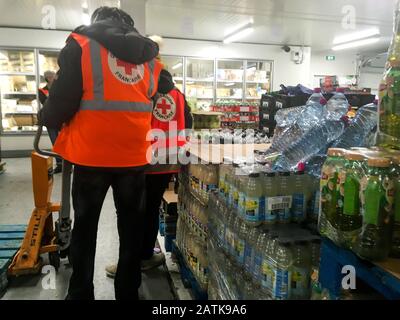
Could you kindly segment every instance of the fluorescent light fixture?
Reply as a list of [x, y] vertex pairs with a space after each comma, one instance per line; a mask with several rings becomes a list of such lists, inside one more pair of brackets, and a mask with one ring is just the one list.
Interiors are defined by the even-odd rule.
[[378, 28], [370, 28], [372, 29], [368, 29], [361, 31], [340, 36], [334, 38], [333, 43], [334, 45], [339, 44], [345, 43], [353, 41], [367, 38], [375, 36], [380, 35], [380, 32]]
[[252, 67], [247, 68], [247, 71], [256, 71], [256, 67], [254, 66]]
[[243, 38], [250, 34], [255, 30], [251, 26], [229, 36], [222, 41], [226, 44], [234, 42]]
[[82, 16], [83, 24], [86, 25], [90, 25], [90, 15], [87, 13], [83, 13]]
[[87, 1], [83, 1], [82, 4], [82, 8], [84, 9], [88, 9], [88, 5]]
[[379, 41], [380, 39], [380, 37], [373, 37], [375, 38], [371, 38], [355, 41], [346, 43], [338, 45], [333, 47], [332, 50], [336, 51], [341, 50], [358, 47], [367, 45], [375, 43]]
[[180, 62], [178, 63], [173, 66], [172, 67], [173, 70], [177, 69], [181, 67], [182, 67], [183, 64]]
[[253, 23], [251, 22], [250, 22], [238, 29], [232, 33], [229, 34], [223, 41], [225, 44], [234, 42], [245, 37], [250, 34], [254, 31], [254, 28], [252, 27]]
[[229, 83], [225, 83], [225, 86], [233, 86], [236, 84], [232, 82]]
[[191, 85], [194, 84], [194, 81], [187, 81], [186, 83], [187, 85]]

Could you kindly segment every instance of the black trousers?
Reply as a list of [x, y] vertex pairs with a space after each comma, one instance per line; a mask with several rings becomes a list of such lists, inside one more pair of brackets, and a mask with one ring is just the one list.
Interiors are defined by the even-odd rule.
[[145, 176], [142, 170], [127, 169], [111, 170], [75, 166], [73, 179], [72, 190], [73, 205], [75, 214], [70, 249], [71, 260], [73, 269], [68, 292], [68, 299], [90, 300], [94, 298], [94, 290], [93, 281], [98, 223], [105, 196], [110, 186], [113, 190], [113, 195], [117, 213], [117, 221], [120, 245], [119, 250], [119, 258], [115, 281], [115, 299], [138, 299], [138, 289], [141, 283], [140, 258], [142, 248], [145, 189]]
[[154, 247], [157, 237], [159, 226], [159, 208], [165, 191], [168, 186], [170, 179], [171, 181], [172, 174], [146, 174], [146, 205], [145, 224], [144, 229], [145, 231], [143, 241], [143, 248], [142, 252], [141, 257], [144, 260], [151, 258], [153, 254]]

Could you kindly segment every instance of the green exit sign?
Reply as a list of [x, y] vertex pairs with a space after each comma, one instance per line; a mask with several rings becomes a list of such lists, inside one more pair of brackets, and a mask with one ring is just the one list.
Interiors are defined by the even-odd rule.
[[335, 60], [335, 56], [333, 55], [327, 55], [326, 58], [327, 61], [334, 61]]

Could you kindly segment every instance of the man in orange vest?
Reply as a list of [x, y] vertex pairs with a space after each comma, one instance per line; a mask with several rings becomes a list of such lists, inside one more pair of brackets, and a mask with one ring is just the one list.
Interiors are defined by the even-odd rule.
[[[166, 141], [154, 143], [154, 151], [160, 152], [159, 148], [166, 147], [165, 154], [170, 156], [163, 159], [158, 159], [160, 163], [152, 165], [146, 170], [146, 214], [144, 239], [143, 243], [141, 267], [142, 271], [148, 270], [156, 267], [164, 263], [165, 259], [164, 254], [154, 249], [159, 227], [159, 208], [165, 191], [174, 174], [179, 173], [179, 161], [172, 163], [167, 162], [173, 157], [177, 157], [179, 147], [182, 147], [185, 143], [182, 138], [186, 137], [187, 133], [184, 129], [191, 129], [193, 120], [190, 109], [184, 95], [176, 88], [171, 75], [167, 70], [162, 70], [158, 86], [158, 94], [153, 98], [154, 102], [152, 122], [152, 129], [158, 129], [165, 133]], [[106, 274], [110, 277], [115, 277], [117, 265], [111, 265], [106, 267]], [[180, 133], [181, 139], [177, 138]]]
[[156, 59], [159, 49], [156, 43], [138, 33], [130, 16], [119, 8], [101, 7], [96, 9], [91, 18], [91, 25], [78, 27], [69, 37], [66, 45], [60, 53], [58, 77], [50, 91], [49, 97], [39, 116], [42, 123], [47, 126], [55, 126], [64, 124], [54, 147], [54, 151], [75, 165], [72, 189], [73, 206], [75, 215], [70, 250], [73, 271], [70, 281], [67, 299], [94, 299], [93, 275], [98, 222], [103, 202], [108, 190], [111, 185], [117, 212], [117, 222], [120, 241], [118, 265], [115, 280], [115, 299], [138, 299], [138, 290], [141, 282], [140, 257], [143, 238], [145, 177], [144, 171], [147, 164], [146, 152], [151, 145], [145, 138], [151, 128], [152, 98], [156, 93], [159, 77], [162, 66]]
[[[53, 71], [47, 70], [49, 71], [45, 71], [43, 75], [46, 82], [46, 86], [43, 87], [38, 89], [39, 99], [40, 103], [41, 103], [43, 107], [45, 103], [49, 94], [49, 91], [55, 79], [56, 75], [57, 74]], [[53, 146], [54, 146], [56, 140], [59, 132], [59, 128], [52, 128], [48, 127], [47, 130], [50, 139]], [[56, 174], [61, 172], [62, 170], [62, 164], [61, 159], [56, 158], [56, 166], [54, 169], [54, 173]]]

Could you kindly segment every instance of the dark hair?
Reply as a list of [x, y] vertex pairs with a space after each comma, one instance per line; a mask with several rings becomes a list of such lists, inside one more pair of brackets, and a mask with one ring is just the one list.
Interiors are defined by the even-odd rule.
[[132, 27], [134, 27], [134, 22], [131, 16], [127, 13], [119, 8], [113, 7], [102, 6], [102, 7], [97, 8], [93, 13], [91, 17], [91, 23], [94, 23], [103, 20], [108, 19], [112, 19], [110, 20], [121, 22]]

